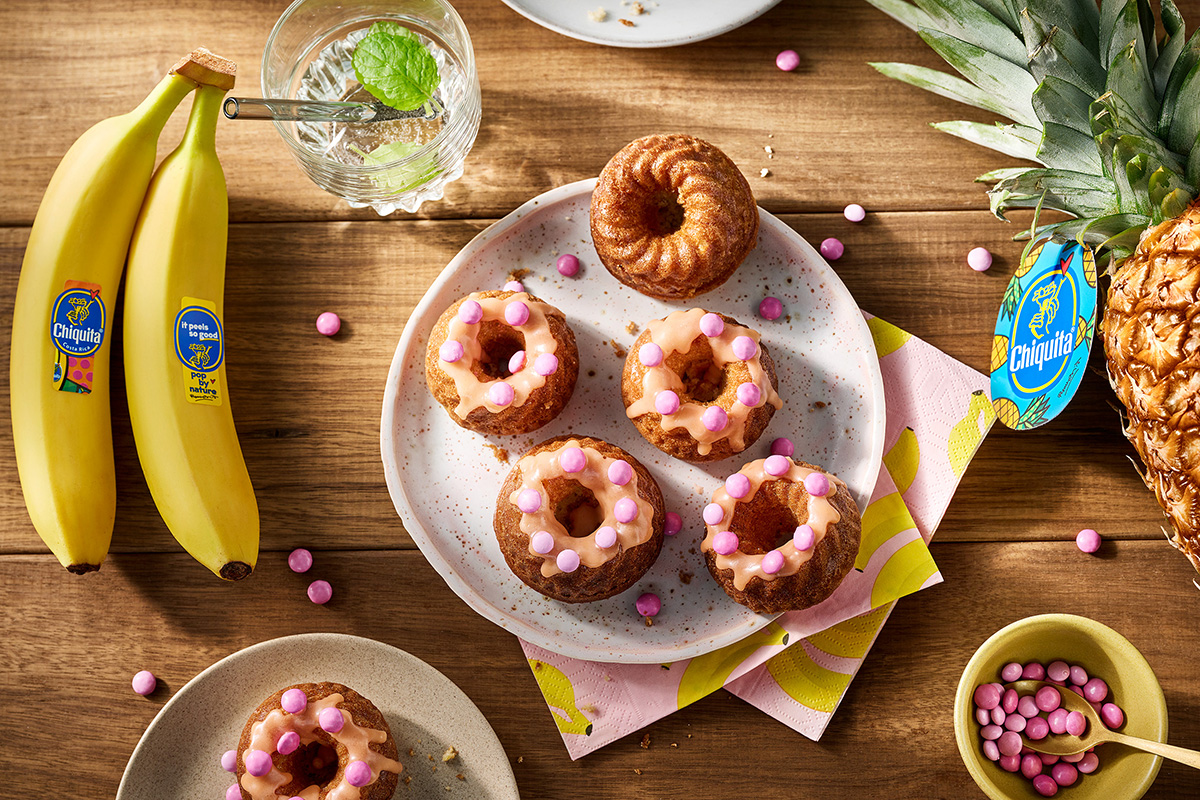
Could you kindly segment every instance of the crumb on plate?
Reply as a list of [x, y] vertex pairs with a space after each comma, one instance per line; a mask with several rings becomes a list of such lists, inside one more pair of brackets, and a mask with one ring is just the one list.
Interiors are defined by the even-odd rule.
[[594, 10], [588, 12], [588, 17], [590, 21], [598, 23], [605, 22], [608, 18], [608, 12], [602, 7], [598, 7]]
[[456, 758], [459, 754], [455, 747], [451, 746], [448, 746], [442, 756], [441, 760], [444, 762], [448, 762]]

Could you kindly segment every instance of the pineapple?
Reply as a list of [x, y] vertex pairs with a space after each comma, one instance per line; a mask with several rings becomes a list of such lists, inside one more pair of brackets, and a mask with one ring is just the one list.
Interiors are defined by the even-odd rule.
[[[993, 185], [988, 192], [992, 212], [1001, 220], [1009, 208], [1035, 208], [1033, 227], [1016, 238], [1071, 237], [1092, 246], [1111, 279], [1102, 326], [1109, 378], [1126, 411], [1125, 433], [1146, 465], [1143, 480], [1156, 494], [1174, 529], [1168, 538], [1200, 572], [1200, 320], [1192, 324], [1200, 309], [1200, 146], [1200, 35], [1185, 40], [1184, 20], [1172, 0], [1162, 0], [1160, 18], [1164, 36], [1156, 39], [1156, 18], [1147, 0], [1034, 0], [866, 0], [914, 31], [963, 77], [898, 62], [873, 64], [882, 74], [1010, 119], [1011, 125], [953, 121], [933, 124], [936, 129], [1040, 166], [995, 169], [977, 179]], [[1043, 226], [1037, 219], [1044, 208], [1066, 213], [1072, 219]], [[1015, 409], [999, 408], [997, 412], [1015, 417]]]

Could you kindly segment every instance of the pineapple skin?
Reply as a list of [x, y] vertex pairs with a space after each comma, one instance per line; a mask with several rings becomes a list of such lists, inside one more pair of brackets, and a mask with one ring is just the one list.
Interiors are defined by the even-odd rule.
[[1118, 267], [1109, 288], [1102, 329], [1109, 378], [1118, 399], [1126, 409], [1125, 433], [1146, 466], [1143, 481], [1154, 493], [1175, 529], [1167, 538], [1200, 571], [1200, 202], [1195, 202], [1179, 216], [1144, 231], [1135, 252]]

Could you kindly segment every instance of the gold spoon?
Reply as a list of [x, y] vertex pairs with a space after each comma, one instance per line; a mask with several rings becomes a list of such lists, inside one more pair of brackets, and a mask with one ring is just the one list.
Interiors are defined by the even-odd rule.
[[1045, 681], [1021, 680], [1004, 685], [1006, 689], [1015, 689], [1021, 696], [1034, 694], [1043, 687], [1050, 686], [1058, 691], [1062, 699], [1062, 706], [1069, 711], [1078, 711], [1083, 714], [1088, 724], [1083, 736], [1079, 737], [1068, 734], [1051, 734], [1040, 740], [1031, 740], [1022, 733], [1022, 743], [1036, 752], [1059, 756], [1072, 755], [1083, 752], [1099, 743], [1112, 742], [1124, 744], [1195, 768], [1200, 769], [1200, 752], [1176, 746], [1131, 736], [1110, 730], [1103, 723], [1097, 712], [1085, 698], [1066, 688]]

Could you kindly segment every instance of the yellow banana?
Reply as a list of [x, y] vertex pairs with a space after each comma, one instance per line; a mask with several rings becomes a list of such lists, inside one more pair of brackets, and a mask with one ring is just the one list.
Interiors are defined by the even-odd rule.
[[169, 530], [190, 554], [223, 579], [238, 580], [251, 574], [258, 556], [259, 520], [255, 497], [238, 442], [231, 410], [225, 367], [225, 341], [222, 325], [224, 278], [228, 228], [228, 202], [224, 176], [215, 149], [215, 128], [226, 87], [201, 86], [197, 91], [184, 139], [156, 171], [133, 235], [128, 266], [124, 322], [124, 353], [129, 412], [137, 450], [148, 487]]
[[79, 574], [98, 570], [109, 548], [115, 515], [116, 497], [108, 380], [111, 319], [132, 231], [153, 170], [157, 139], [172, 111], [197, 84], [178, 73], [189, 63], [185, 58], [133, 112], [101, 121], [83, 134], [67, 152], [50, 181], [31, 230], [18, 285], [13, 321], [10, 379], [11, 414], [18, 469], [25, 500], [34, 528], [68, 571]]

